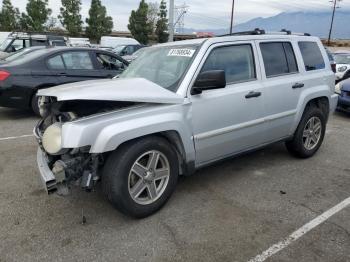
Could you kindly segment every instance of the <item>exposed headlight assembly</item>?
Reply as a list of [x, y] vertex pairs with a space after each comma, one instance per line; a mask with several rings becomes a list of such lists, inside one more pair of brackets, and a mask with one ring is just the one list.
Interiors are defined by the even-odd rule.
[[42, 139], [42, 144], [46, 152], [50, 154], [51, 155], [60, 155], [66, 152], [67, 152], [68, 149], [63, 149], [62, 146], [62, 123], [58, 122], [57, 122], [47, 128], [44, 133]]
[[347, 66], [342, 66], [338, 68], [338, 72], [345, 72], [347, 70]]
[[336, 93], [340, 95], [341, 93], [342, 88], [342, 84], [340, 83], [338, 83], [335, 87], [335, 93]]

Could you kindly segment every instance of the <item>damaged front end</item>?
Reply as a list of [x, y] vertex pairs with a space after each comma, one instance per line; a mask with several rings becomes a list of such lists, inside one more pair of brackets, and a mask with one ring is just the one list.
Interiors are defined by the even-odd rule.
[[93, 115], [116, 110], [130, 106], [134, 104], [129, 102], [89, 101], [63, 101], [57, 102], [55, 98], [49, 97], [40, 97], [39, 102], [40, 112], [43, 118], [37, 125], [34, 130], [39, 146], [37, 154], [37, 161], [41, 179], [44, 186], [48, 194], [57, 193], [61, 195], [67, 195], [71, 184], [78, 186], [90, 192], [99, 179], [99, 170], [104, 161], [104, 154], [90, 154], [90, 146], [86, 146], [79, 148], [62, 148], [62, 127], [65, 123]]

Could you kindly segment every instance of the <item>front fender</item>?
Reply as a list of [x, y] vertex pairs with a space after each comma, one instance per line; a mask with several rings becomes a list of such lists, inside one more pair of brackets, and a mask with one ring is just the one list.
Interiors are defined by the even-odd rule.
[[91, 146], [90, 153], [102, 153], [112, 151], [119, 147], [123, 143], [130, 140], [144, 136], [161, 132], [170, 131], [174, 131], [178, 133], [182, 141], [185, 150], [187, 162], [195, 159], [194, 145], [192, 139], [191, 123], [189, 115], [189, 105], [157, 105], [123, 110], [113, 113], [109, 113], [105, 115], [94, 117], [84, 120], [70, 122], [63, 125], [62, 134], [62, 143], [64, 148], [76, 148], [86, 146]]

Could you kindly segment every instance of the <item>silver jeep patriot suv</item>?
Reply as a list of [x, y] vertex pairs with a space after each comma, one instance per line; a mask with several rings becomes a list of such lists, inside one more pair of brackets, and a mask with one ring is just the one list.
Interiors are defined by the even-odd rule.
[[39, 144], [37, 159], [41, 178], [48, 193], [65, 193], [72, 183], [90, 191], [99, 180], [108, 199], [120, 211], [133, 217], [141, 218], [153, 214], [165, 204], [176, 187], [178, 176], [192, 174], [195, 170], [217, 161], [259, 148], [278, 141], [284, 141], [288, 150], [295, 156], [305, 158], [313, 156], [320, 147], [324, 138], [328, 116], [336, 107], [338, 97], [334, 93], [335, 79], [326, 52], [318, 38], [306, 35], [284, 32], [268, 34], [261, 30], [221, 37], [169, 43], [147, 48], [118, 78], [113, 79], [81, 82], [40, 90], [38, 94], [42, 119], [34, 130]]

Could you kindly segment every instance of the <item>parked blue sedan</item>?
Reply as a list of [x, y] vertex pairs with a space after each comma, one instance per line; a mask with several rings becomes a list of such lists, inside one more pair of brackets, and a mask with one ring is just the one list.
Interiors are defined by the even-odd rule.
[[336, 93], [339, 94], [338, 105], [337, 109], [342, 111], [346, 111], [350, 113], [350, 79], [346, 80], [345, 80], [337, 84], [335, 90]]

